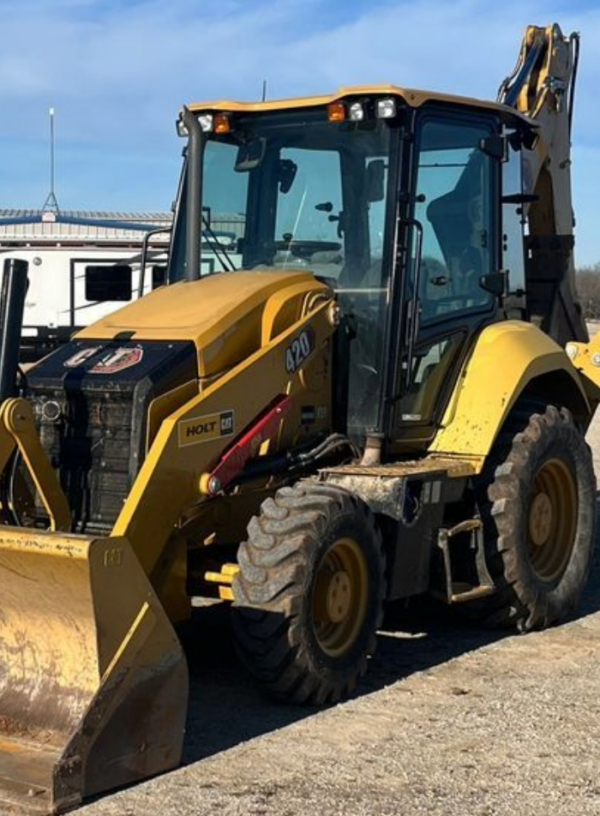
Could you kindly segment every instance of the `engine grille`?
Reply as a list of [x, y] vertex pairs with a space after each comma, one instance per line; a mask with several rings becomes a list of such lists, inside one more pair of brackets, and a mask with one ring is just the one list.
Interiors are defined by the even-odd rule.
[[[196, 376], [194, 347], [187, 343], [122, 343], [117, 349], [141, 348], [140, 360], [134, 365], [106, 376], [99, 376], [99, 361], [115, 353], [115, 344], [86, 342], [72, 343], [40, 363], [29, 376], [28, 389], [42, 445], [57, 472], [71, 508], [74, 531], [95, 534], [108, 534], [114, 525], [145, 457], [146, 420], [150, 403], [155, 397]], [[33, 511], [20, 522], [45, 527], [47, 520], [43, 506], [36, 497]], [[68, 364], [83, 352], [83, 362], [75, 366]]]

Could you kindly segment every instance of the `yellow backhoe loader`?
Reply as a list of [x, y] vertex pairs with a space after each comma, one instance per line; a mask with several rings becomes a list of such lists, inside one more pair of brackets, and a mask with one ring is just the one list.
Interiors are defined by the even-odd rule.
[[[0, 372], [0, 800], [43, 815], [73, 808], [82, 798], [173, 768], [180, 760], [187, 703], [187, 669], [175, 626], [187, 618], [194, 595], [230, 601], [239, 656], [270, 693], [295, 702], [334, 703], [354, 690], [373, 652], [385, 602], [432, 593], [489, 625], [531, 630], [572, 616], [588, 575], [594, 536], [595, 478], [584, 434], [600, 396], [600, 341], [589, 342], [574, 289], [573, 224], [570, 191], [570, 132], [579, 38], [552, 27], [528, 27], [516, 68], [493, 102], [386, 86], [351, 87], [327, 96], [249, 104], [226, 101], [184, 107], [177, 126], [187, 144], [171, 243], [167, 284], [86, 329], [25, 373], [18, 371], [18, 343], [27, 269], [15, 259], [5, 267], [1, 300]], [[233, 236], [226, 248], [217, 236]]]

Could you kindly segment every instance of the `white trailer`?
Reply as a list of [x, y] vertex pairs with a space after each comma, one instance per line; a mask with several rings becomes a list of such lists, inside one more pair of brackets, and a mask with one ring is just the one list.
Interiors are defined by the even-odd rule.
[[144, 237], [155, 230], [165, 229], [148, 240], [143, 289], [144, 293], [165, 282], [171, 216], [166, 214], [38, 213], [34, 211], [0, 211], [0, 269], [10, 257], [28, 262], [29, 286], [24, 310], [22, 356], [24, 362], [36, 359], [70, 337], [78, 329], [113, 311], [139, 295]]
[[[37, 211], [0, 211], [0, 275], [6, 260], [16, 258], [27, 262], [29, 283], [24, 312], [22, 346], [22, 361], [34, 361], [71, 337], [74, 332], [166, 282], [166, 274], [170, 237], [171, 214], [151, 213], [130, 214], [97, 212], [44, 213]], [[233, 215], [230, 220], [207, 227], [202, 244], [202, 274], [208, 274], [229, 266], [237, 266], [242, 257], [237, 253], [240, 225]]]

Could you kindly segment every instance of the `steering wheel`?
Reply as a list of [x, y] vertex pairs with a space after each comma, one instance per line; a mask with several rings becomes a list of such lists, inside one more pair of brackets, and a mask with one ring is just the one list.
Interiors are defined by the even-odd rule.
[[288, 252], [295, 257], [302, 259], [310, 259], [312, 255], [318, 252], [336, 252], [342, 250], [342, 246], [341, 242], [297, 239], [288, 240], [273, 241], [273, 246], [276, 251]]

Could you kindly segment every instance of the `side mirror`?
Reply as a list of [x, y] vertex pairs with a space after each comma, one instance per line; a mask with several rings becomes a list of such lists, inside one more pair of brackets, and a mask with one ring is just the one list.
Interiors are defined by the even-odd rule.
[[496, 160], [506, 161], [508, 157], [508, 143], [505, 137], [498, 135], [492, 135], [481, 139], [479, 145], [480, 150], [485, 154]]
[[481, 276], [479, 280], [479, 284], [481, 288], [499, 297], [503, 296], [505, 294], [506, 284], [506, 273], [503, 271], [498, 271]]
[[85, 267], [85, 296], [86, 300], [95, 302], [118, 301], [126, 302], [132, 300], [132, 267], [128, 265], [90, 265]]

